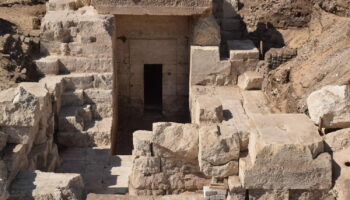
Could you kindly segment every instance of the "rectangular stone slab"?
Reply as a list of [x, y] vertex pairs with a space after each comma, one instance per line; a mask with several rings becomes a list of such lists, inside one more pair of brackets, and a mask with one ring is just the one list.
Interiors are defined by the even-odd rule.
[[130, 0], [92, 0], [92, 5], [97, 9], [99, 13], [109, 14], [126, 15], [172, 15], [185, 16], [196, 15], [201, 14], [208, 10], [212, 8], [212, 0], [171, 0], [167, 1], [159, 0], [140, 0], [136, 1]]

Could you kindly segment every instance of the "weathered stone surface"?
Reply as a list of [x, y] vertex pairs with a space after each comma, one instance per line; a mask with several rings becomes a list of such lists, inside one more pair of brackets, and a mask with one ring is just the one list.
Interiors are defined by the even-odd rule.
[[228, 184], [229, 190], [227, 198], [227, 200], [245, 200], [246, 198], [246, 190], [243, 188], [238, 176], [231, 176], [229, 177], [228, 178]]
[[[257, 132], [252, 132], [250, 136], [249, 147], [249, 156], [240, 159], [240, 169], [239, 176], [244, 187], [248, 189], [329, 189], [331, 186], [331, 156], [327, 153], [323, 153], [323, 141], [316, 128], [310, 120], [305, 115], [297, 114], [273, 114], [271, 115], [257, 115], [253, 117], [254, 122], [257, 128]], [[272, 175], [271, 170], [275, 171]], [[280, 177], [284, 177], [282, 180]]]
[[8, 137], [8, 134], [6, 134], [0, 131], [0, 153], [5, 146], [6, 146]]
[[261, 89], [263, 80], [263, 76], [258, 72], [248, 71], [238, 77], [238, 85], [241, 89], [246, 90], [257, 89]]
[[[265, 164], [278, 163], [286, 163], [284, 155], [289, 155], [288, 161], [293, 161], [295, 165], [297, 165], [314, 158], [324, 151], [324, 146], [322, 137], [319, 134], [317, 128], [309, 119], [305, 114], [273, 114], [263, 115], [257, 114], [252, 117], [252, 119], [258, 131], [251, 133], [249, 144], [249, 153], [253, 163]], [[298, 123], [298, 127], [294, 125]]]
[[226, 60], [220, 60], [219, 50], [219, 46], [191, 46], [190, 65], [190, 85], [226, 85], [230, 83], [231, 79], [231, 65], [230, 61]]
[[222, 165], [213, 165], [206, 161], [201, 161], [200, 164], [201, 171], [207, 176], [212, 177], [219, 177], [224, 178], [229, 176], [238, 175], [239, 168], [238, 163], [238, 161], [229, 161], [229, 162]]
[[287, 190], [249, 190], [249, 200], [285, 200], [289, 200], [289, 191]]
[[133, 156], [151, 156], [151, 147], [152, 131], [135, 131], [133, 134]]
[[259, 50], [255, 47], [254, 43], [250, 40], [231, 40], [233, 41], [229, 41], [228, 44], [230, 51], [230, 59], [232, 60], [251, 59], [259, 59]]
[[[42, 32], [41, 42], [41, 46], [40, 50], [43, 55], [49, 55], [49, 58], [41, 58], [40, 60], [50, 59], [50, 57], [54, 57], [59, 60], [59, 73], [86, 72], [94, 73], [97, 72], [113, 72], [113, 53], [112, 46], [113, 43], [111, 35], [114, 29], [114, 16], [104, 15], [100, 15], [92, 6], [86, 6], [76, 10], [82, 4], [81, 1], [50, 1], [48, 5], [50, 10], [50, 4], [59, 4], [64, 6], [63, 10], [47, 12], [43, 19], [41, 28]], [[64, 7], [70, 7], [67, 9]]]
[[239, 136], [235, 127], [229, 126], [219, 126], [214, 125], [210, 126], [201, 127], [199, 133], [199, 161], [206, 161], [213, 165], [222, 165], [227, 163], [233, 160], [238, 160], [239, 156], [240, 148]]
[[62, 199], [83, 200], [85, 197], [85, 192], [83, 180], [79, 174], [66, 174], [52, 173], [48, 173], [37, 171], [30, 171], [24, 170], [19, 173], [11, 186], [11, 199], [16, 200], [31, 198], [35, 200], [50, 199], [50, 200], [57, 199]]
[[203, 173], [208, 176], [221, 177], [226, 177], [231, 175], [235, 175], [239, 172], [237, 167], [240, 149], [240, 142], [239, 135], [235, 127], [231, 126], [217, 126], [213, 125], [209, 126], [201, 127], [199, 133], [199, 153], [198, 157], [200, 168]]
[[197, 99], [195, 111], [195, 123], [200, 124], [214, 123], [218, 123], [222, 122], [223, 118], [223, 110], [222, 105], [219, 99], [212, 97], [211, 97], [202, 96]]
[[142, 156], [137, 158], [134, 161], [133, 167], [141, 172], [141, 173], [146, 174], [155, 174], [161, 172], [160, 159], [159, 157], [146, 157]]
[[172, 152], [180, 157], [184, 157], [190, 159], [196, 159], [198, 155], [198, 129], [197, 125], [191, 124], [186, 124], [172, 123], [167, 122], [163, 123], [153, 123], [153, 133], [152, 142], [154, 146], [160, 147]]
[[334, 151], [332, 152], [343, 150], [341, 149], [349, 148], [350, 146], [350, 128], [346, 129], [342, 129], [334, 132], [332, 132], [324, 136], [325, 141], [326, 145], [325, 146], [328, 151]]
[[204, 188], [203, 186], [203, 191], [204, 199], [207, 200], [224, 200], [226, 199], [226, 195], [227, 191], [226, 189], [222, 189], [212, 188], [209, 186], [205, 186]]
[[309, 113], [311, 118], [315, 124], [319, 124], [322, 119], [322, 128], [346, 128], [350, 127], [350, 86], [345, 85], [341, 86], [330, 85], [322, 88], [310, 94], [311, 95], [307, 98], [307, 102]]
[[339, 200], [345, 200], [350, 199], [350, 189], [349, 191], [350, 185], [350, 159], [349, 161], [350, 148], [346, 148], [346, 149], [333, 153], [334, 164], [333, 167], [333, 176], [337, 178], [335, 182], [335, 184], [333, 190]]
[[206, 46], [219, 46], [221, 41], [220, 30], [220, 28], [216, 20], [213, 15], [210, 15], [206, 16], [202, 16], [196, 21], [194, 26], [193, 33], [192, 43], [193, 45]]
[[85, 103], [93, 104], [92, 105], [93, 110], [92, 108], [94, 118], [99, 119], [101, 118], [112, 117], [112, 113], [113, 109], [111, 109], [112, 107], [113, 101], [112, 90], [106, 90], [98, 88], [92, 88], [84, 90], [84, 95]]
[[0, 95], [0, 112], [2, 113], [0, 116], [0, 130], [7, 134], [8, 134], [8, 142], [15, 143], [21, 143], [25, 144], [33, 140], [34, 138], [35, 131], [38, 127], [40, 107], [39, 99], [20, 86], [21, 87], [16, 88], [12, 88], [8, 90], [2, 91]]
[[333, 200], [337, 199], [335, 197], [330, 190], [290, 190], [289, 193], [289, 200]]
[[149, 1], [143, 0], [136, 2], [130, 0], [124, 1], [119, 1], [121, 0], [111, 2], [107, 0], [92, 0], [92, 5], [97, 8], [97, 10], [101, 13], [115, 14], [122, 15], [183, 15], [196, 15], [201, 14], [211, 9], [212, 4], [212, 0], [189, 0], [191, 1], [185, 0], [175, 1], [173, 0], [164, 2], [160, 1], [154, 1], [156, 0]]
[[59, 69], [60, 71], [59, 65], [59, 61], [57, 57], [45, 57], [35, 61], [37, 68], [40, 73], [44, 75], [55, 75], [59, 74]]

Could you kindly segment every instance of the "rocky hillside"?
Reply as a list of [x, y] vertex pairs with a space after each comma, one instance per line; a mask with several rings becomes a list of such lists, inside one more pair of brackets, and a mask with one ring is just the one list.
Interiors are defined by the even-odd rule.
[[32, 60], [39, 51], [40, 18], [45, 14], [45, 8], [44, 1], [32, 1], [0, 0], [0, 90], [15, 86], [17, 82], [24, 81], [35, 81], [39, 78]]
[[265, 53], [265, 60], [260, 63], [259, 70], [265, 73], [264, 90], [272, 102], [284, 112], [307, 112], [306, 99], [309, 94], [325, 85], [334, 84], [350, 84], [350, 5], [350, 1], [346, 0], [294, 0], [290, 1], [282, 0], [270, 0], [262, 2], [257, 0], [240, 0], [241, 8], [239, 12], [246, 25], [246, 36], [254, 41]]

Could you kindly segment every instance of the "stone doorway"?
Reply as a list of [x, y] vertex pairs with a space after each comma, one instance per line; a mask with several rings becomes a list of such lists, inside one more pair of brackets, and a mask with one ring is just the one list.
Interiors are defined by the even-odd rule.
[[132, 139], [133, 132], [137, 130], [152, 130], [152, 124], [155, 122], [163, 122], [167, 121], [178, 122], [189, 122], [188, 96], [189, 86], [189, 42], [191, 26], [191, 18], [187, 17], [163, 16], [116, 16], [116, 64], [118, 95], [118, 129], [116, 137], [117, 154], [121, 155], [130, 154], [133, 148]]
[[162, 64], [145, 64], [144, 67], [144, 102], [145, 100], [144, 107], [144, 112], [147, 113], [147, 112], [151, 113], [155, 112], [157, 113], [161, 113], [162, 111], [162, 78], [163, 80], [162, 71], [162, 67], [163, 68]]

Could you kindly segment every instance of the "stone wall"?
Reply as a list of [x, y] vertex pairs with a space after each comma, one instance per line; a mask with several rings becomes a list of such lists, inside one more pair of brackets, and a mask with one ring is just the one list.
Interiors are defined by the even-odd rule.
[[317, 127], [305, 114], [276, 114], [272, 113], [262, 91], [246, 91], [234, 86], [221, 87], [211, 86], [191, 86], [191, 108], [192, 124], [164, 123], [153, 123], [153, 131], [136, 131], [133, 135], [134, 140], [133, 165], [129, 188], [132, 195], [159, 195], [202, 190], [206, 199], [275, 199], [291, 200], [298, 199], [330, 199], [334, 198], [331, 192], [332, 184], [332, 160], [330, 154], [326, 152], [323, 138], [319, 135]]
[[55, 125], [55, 104], [51, 97], [51, 93], [46, 89], [45, 84], [37, 83], [21, 83], [18, 87], [5, 90], [0, 92], [0, 108], [1, 112], [0, 121], [0, 132], [1, 140], [0, 151], [1, 155], [0, 164], [0, 199], [6, 198], [8, 194], [8, 190], [11, 183], [14, 179], [19, 171], [25, 169], [38, 169], [44, 171], [53, 171], [60, 163], [57, 146], [54, 141]]
[[119, 108], [130, 111], [130, 109], [139, 113], [143, 113], [144, 103], [144, 64], [163, 64], [163, 89], [163, 114], [169, 115], [183, 112], [187, 110], [188, 88], [189, 58], [189, 41], [191, 26], [191, 19], [187, 17], [155, 16], [116, 16], [117, 37], [116, 46], [118, 79], [119, 97]]

